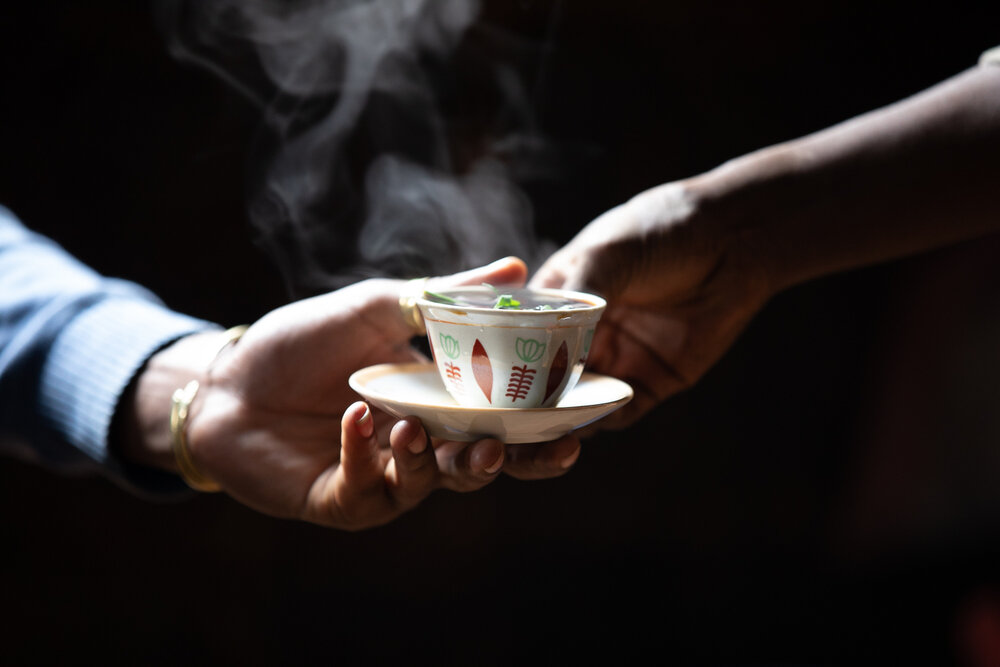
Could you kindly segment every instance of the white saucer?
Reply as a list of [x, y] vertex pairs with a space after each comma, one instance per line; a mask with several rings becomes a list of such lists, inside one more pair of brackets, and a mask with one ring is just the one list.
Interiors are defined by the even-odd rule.
[[458, 441], [470, 441], [486, 437], [493, 437], [510, 444], [541, 442], [557, 439], [574, 430], [596, 421], [624, 405], [633, 397], [633, 390], [627, 383], [611, 377], [585, 372], [577, 384], [556, 407], [528, 409], [460, 407], [447, 392], [433, 363], [414, 363], [409, 364], [381, 364], [357, 371], [349, 379], [350, 386], [372, 404], [398, 418], [412, 415], [419, 417], [431, 436]]

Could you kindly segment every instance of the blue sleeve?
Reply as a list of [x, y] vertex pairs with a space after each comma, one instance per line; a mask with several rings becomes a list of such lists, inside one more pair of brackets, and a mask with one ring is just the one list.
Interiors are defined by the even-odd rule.
[[176, 475], [128, 463], [116, 456], [109, 446], [109, 432], [119, 399], [145, 361], [160, 348], [185, 335], [219, 326], [168, 310], [152, 293], [133, 283], [102, 277], [69, 255], [54, 242], [23, 227], [8, 210], [0, 207], [0, 452], [65, 473], [100, 473], [133, 492], [152, 497], [176, 494], [186, 489]]

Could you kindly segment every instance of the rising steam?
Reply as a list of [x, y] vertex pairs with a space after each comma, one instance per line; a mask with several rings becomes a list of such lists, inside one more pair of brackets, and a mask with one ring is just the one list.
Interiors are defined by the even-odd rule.
[[[476, 0], [319, 0], [292, 2], [277, 0], [164, 0], [157, 7], [174, 56], [208, 69], [230, 83], [261, 110], [264, 129], [256, 147], [248, 212], [261, 244], [279, 266], [294, 296], [324, 291], [373, 274], [406, 277], [450, 273], [513, 253], [534, 264], [551, 250], [536, 239], [530, 202], [513, 177], [543, 169], [538, 158], [546, 149], [531, 121], [530, 96], [511, 66], [495, 59], [463, 57], [463, 75], [456, 74], [456, 54], [469, 40], [481, 8]], [[488, 120], [477, 125], [443, 106], [465, 95], [477, 95], [489, 102]]]

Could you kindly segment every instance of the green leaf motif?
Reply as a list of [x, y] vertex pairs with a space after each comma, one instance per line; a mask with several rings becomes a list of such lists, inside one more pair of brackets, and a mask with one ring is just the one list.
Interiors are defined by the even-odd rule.
[[442, 333], [439, 336], [442, 351], [451, 359], [455, 359], [460, 353], [460, 348], [458, 340]]
[[518, 357], [526, 363], [538, 361], [543, 355], [546, 348], [546, 344], [533, 339], [516, 338], [515, 350]]

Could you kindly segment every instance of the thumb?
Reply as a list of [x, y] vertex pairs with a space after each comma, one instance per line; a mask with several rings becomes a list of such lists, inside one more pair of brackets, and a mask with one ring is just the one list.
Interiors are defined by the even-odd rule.
[[[368, 317], [373, 321], [381, 322], [387, 339], [401, 342], [409, 340], [414, 334], [415, 330], [403, 311], [401, 297], [406, 295], [410, 289], [407, 283], [400, 280], [383, 279], [360, 282], [357, 289], [366, 289], [366, 294], [358, 301], [363, 304]], [[426, 289], [437, 290], [444, 288], [467, 285], [478, 285], [485, 282], [495, 286], [509, 286], [520, 287], [525, 284], [527, 276], [527, 267], [524, 261], [516, 257], [506, 257], [487, 265], [451, 275], [431, 278], [426, 281]], [[417, 283], [417, 288], [422, 291], [425, 287]], [[341, 291], [351, 290], [351, 286]]]
[[468, 285], [478, 285], [485, 282], [495, 286], [505, 286], [522, 287], [526, 282], [528, 270], [524, 261], [516, 257], [507, 257], [484, 266], [447, 276], [429, 279], [428, 286], [432, 289]]
[[567, 284], [570, 278], [570, 273], [568, 264], [565, 258], [565, 250], [563, 251], [558, 251], [547, 259], [531, 278], [529, 282], [529, 286], [535, 288], [568, 288]]
[[641, 239], [628, 239], [594, 243], [578, 238], [552, 255], [533, 276], [530, 282], [531, 287], [553, 287], [596, 294], [608, 299], [618, 297], [628, 286], [645, 264], [643, 260], [644, 252]]

